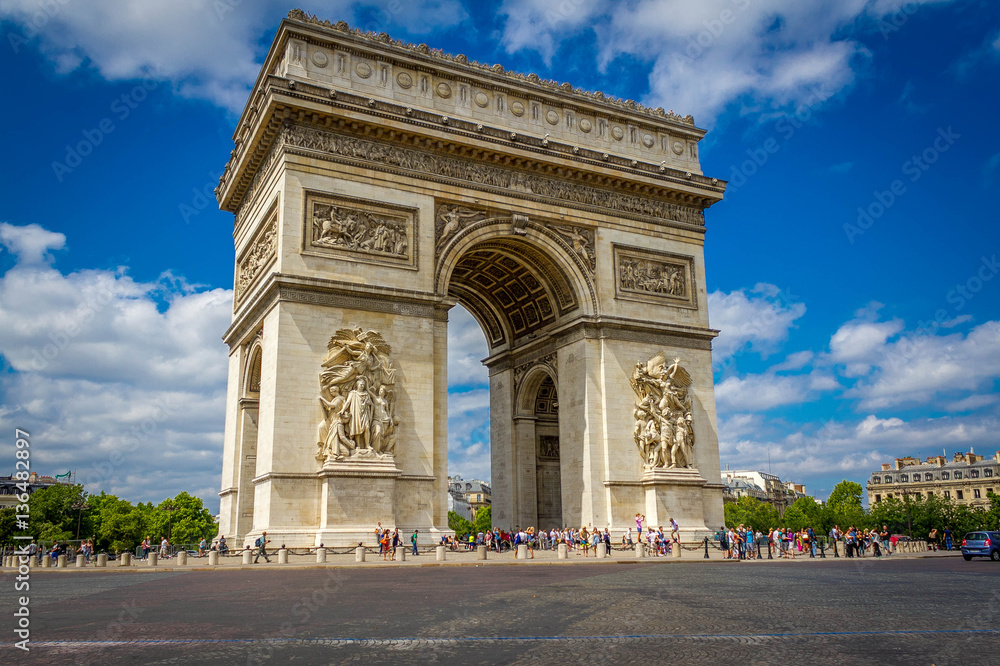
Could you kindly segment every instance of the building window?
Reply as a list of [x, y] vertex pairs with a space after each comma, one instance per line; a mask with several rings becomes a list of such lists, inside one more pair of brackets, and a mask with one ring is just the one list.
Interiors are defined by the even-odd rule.
[[973, 489], [974, 497], [976, 499], [980, 499], [981, 497], [981, 493], [980, 489]]
[[962, 472], [960, 471], [955, 471], [954, 476], [955, 479], [957, 480], [962, 478]]
[[993, 476], [993, 470], [991, 469], [985, 469], [983, 473], [984, 478], [989, 478]]
[[875, 502], [878, 503], [881, 501], [881, 495], [876, 494], [875, 497]]
[[977, 470], [974, 470], [970, 471], [970, 478], [979, 478], [979, 471]]
[[919, 473], [915, 473], [913, 478], [913, 482], [918, 482], [922, 479], [921, 478]]
[[932, 491], [928, 491], [927, 494], [927, 498], [929, 498], [933, 497], [934, 493]]
[[950, 478], [950, 473], [948, 472], [942, 472], [941, 475], [941, 479], [944, 480], [949, 480]]
[[880, 478], [878, 477], [873, 477], [872, 479], [872, 483], [875, 484], [879, 484], [880, 482]]
[[965, 499], [964, 498], [963, 491], [961, 490], [957, 490], [956, 493], [956, 499], [961, 500]]
[[891, 484], [892, 482], [892, 476], [888, 475], [886, 475], [884, 479], [885, 483], [887, 483]]
[[925, 481], [932, 481], [933, 479], [933, 474], [931, 473], [926, 473], [924, 479], [925, 477]]
[[946, 499], [950, 499], [951, 496], [949, 491], [945, 490], [947, 491], [944, 491], [944, 498]]
[[907, 482], [909, 479], [907, 474], [901, 474], [899, 478], [900, 482]]

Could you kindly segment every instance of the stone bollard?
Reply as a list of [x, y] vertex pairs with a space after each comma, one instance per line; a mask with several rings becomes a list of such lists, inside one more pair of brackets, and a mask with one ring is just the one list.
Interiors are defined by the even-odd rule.
[[208, 555], [208, 562], [209, 566], [215, 566], [219, 564], [219, 555], [218, 551], [210, 551]]
[[278, 549], [278, 564], [288, 564], [288, 550], [284, 548]]
[[558, 543], [558, 550], [557, 559], [567, 559], [568, 555], [568, 548], [567, 544], [563, 543]]
[[484, 544], [477, 547], [477, 552], [478, 560], [487, 560], [487, 548]]
[[680, 558], [682, 555], [682, 550], [681, 545], [679, 541], [672, 543], [671, 553], [674, 558]]
[[148, 556], [147, 562], [147, 566], [155, 567], [158, 563], [158, 553], [154, 551], [151, 551]]
[[107, 567], [108, 557], [106, 553], [100, 553], [97, 557], [96, 566], [100, 568], [104, 568]]
[[241, 558], [241, 564], [248, 565], [252, 564], [253, 550], [247, 548], [242, 551]]
[[527, 544], [518, 544], [516, 552], [516, 559], [520, 559], [522, 560], [527, 559]]
[[442, 545], [436, 546], [436, 561], [446, 561], [446, 546]]
[[187, 566], [188, 554], [187, 550], [181, 550], [176, 555], [177, 560], [176, 561], [177, 566]]
[[635, 558], [645, 558], [645, 544], [638, 542], [635, 545]]
[[596, 547], [596, 556], [598, 559], [607, 558], [607, 549], [606, 544], [602, 543], [598, 543]]
[[393, 556], [393, 560], [399, 562], [405, 562], [406, 558], [406, 549], [400, 545], [395, 551]]
[[50, 554], [44, 554], [42, 560], [42, 568], [50, 568], [52, 565], [52, 559]]
[[325, 548], [318, 548], [316, 551], [316, 563], [327, 563], [327, 552]]
[[76, 556], [76, 560], [75, 564], [76, 568], [83, 568], [85, 565], [85, 559], [84, 555], [81, 554]]
[[67, 564], [67, 557], [64, 553], [58, 556], [57, 563], [57, 568], [66, 568]]
[[355, 553], [355, 562], [365, 562], [365, 556], [366, 554], [364, 546], [357, 546]]
[[131, 553], [126, 552], [121, 554], [119, 558], [119, 566], [130, 566], [131, 564], [132, 557]]

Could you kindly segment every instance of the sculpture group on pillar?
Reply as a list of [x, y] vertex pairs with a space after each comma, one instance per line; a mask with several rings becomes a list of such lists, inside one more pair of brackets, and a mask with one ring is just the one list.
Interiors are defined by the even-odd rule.
[[379, 332], [345, 328], [337, 331], [330, 340], [320, 375], [320, 401], [325, 415], [318, 432], [318, 461], [329, 462], [350, 459], [387, 459], [394, 455], [399, 420], [395, 414], [395, 372], [389, 358], [391, 349]]
[[688, 390], [692, 382], [690, 374], [680, 366], [680, 359], [676, 358], [667, 366], [665, 354], [659, 353], [646, 362], [637, 362], [630, 382], [637, 396], [634, 414], [635, 422], [633, 436], [647, 469], [660, 468], [693, 468], [694, 434], [692, 420], [691, 399]]

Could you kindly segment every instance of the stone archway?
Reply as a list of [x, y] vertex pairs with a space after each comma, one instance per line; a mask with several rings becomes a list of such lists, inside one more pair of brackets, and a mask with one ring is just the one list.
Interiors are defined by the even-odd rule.
[[[375, 525], [420, 531], [423, 543], [447, 533], [447, 322], [449, 308], [461, 302], [480, 323], [489, 342], [493, 519], [500, 526], [534, 525], [559, 513], [562, 523], [626, 529], [638, 510], [654, 521], [677, 517], [682, 533], [695, 538], [723, 520], [718, 452], [704, 260], [704, 210], [721, 199], [726, 184], [702, 174], [696, 146], [704, 134], [691, 119], [492, 67], [319, 20], [296, 10], [281, 24], [234, 136], [234, 150], [216, 191], [221, 208], [235, 213], [234, 314], [226, 335], [230, 355], [220, 530], [244, 538], [262, 530], [290, 546], [355, 543], [371, 538]], [[558, 416], [535, 409], [543, 391], [558, 394]], [[547, 480], [558, 467], [558, 513]], [[259, 389], [254, 397], [243, 389], [259, 367]], [[670, 457], [651, 454], [652, 442], [677, 452]], [[267, 341], [254, 361], [256, 335]]]

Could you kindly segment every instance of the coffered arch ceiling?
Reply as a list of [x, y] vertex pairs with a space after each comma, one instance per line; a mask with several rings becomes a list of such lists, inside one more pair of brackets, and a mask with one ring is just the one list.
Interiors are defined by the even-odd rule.
[[477, 243], [463, 252], [455, 264], [448, 283], [448, 294], [466, 307], [481, 324], [492, 348], [533, 336], [566, 314], [579, 308], [579, 303], [569, 280], [561, 268], [546, 254], [525, 241], [514, 239], [505, 239]]

